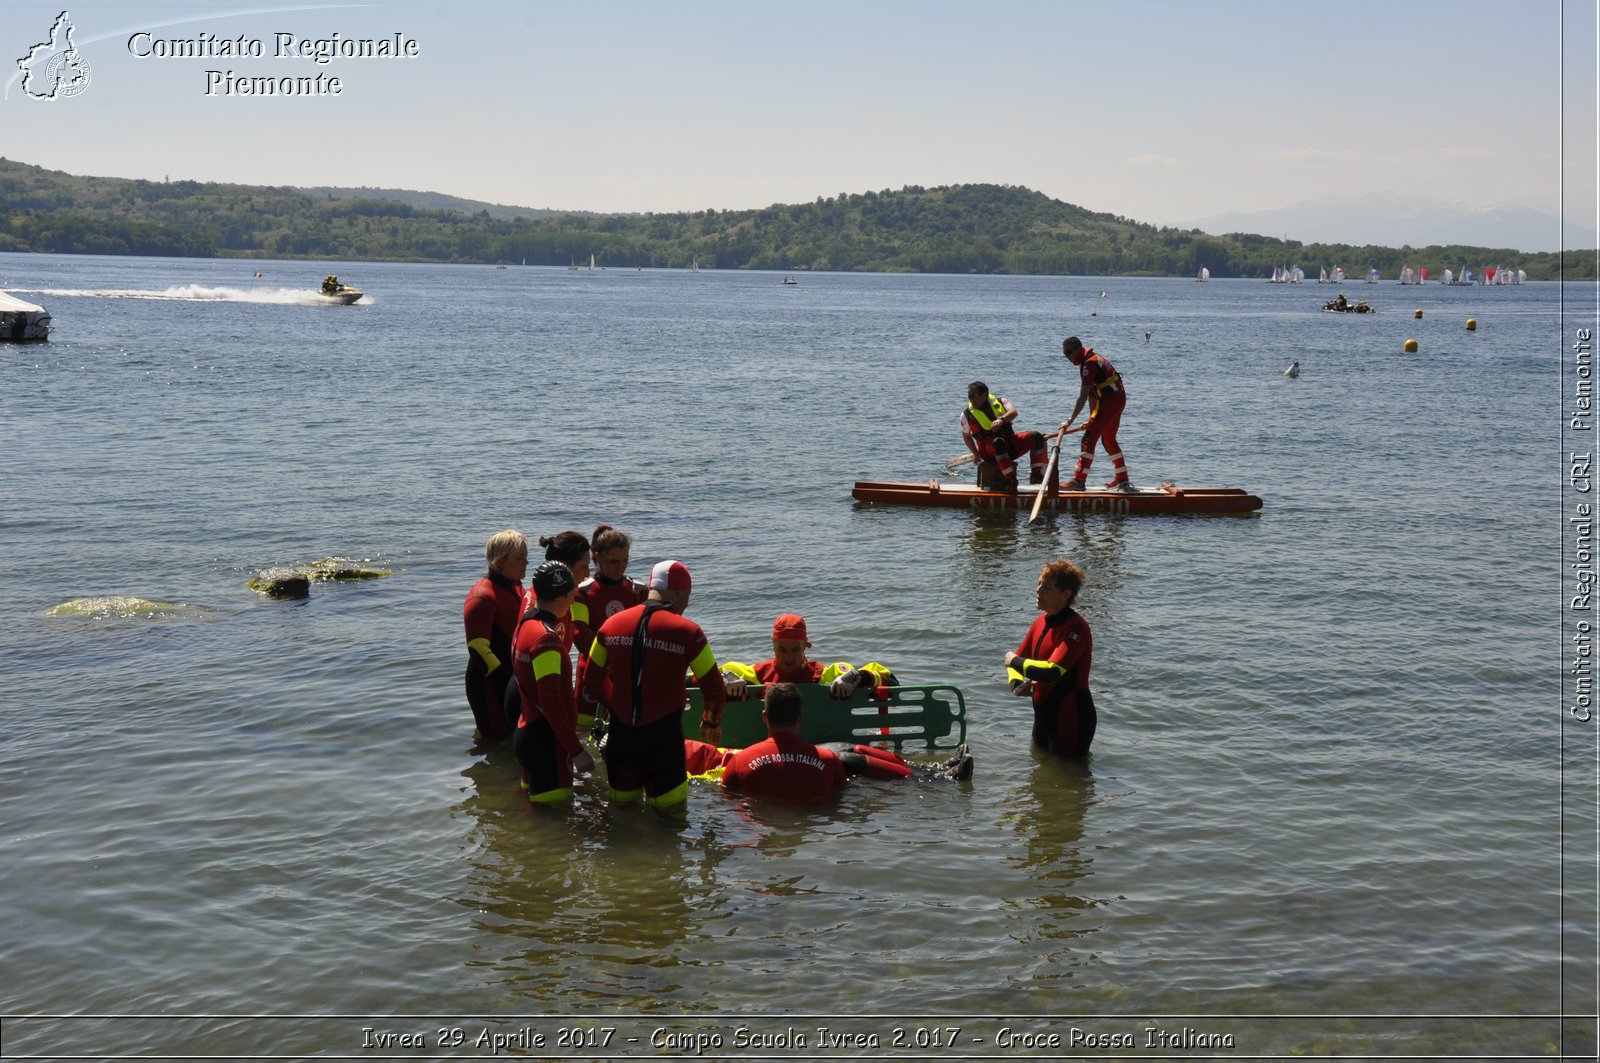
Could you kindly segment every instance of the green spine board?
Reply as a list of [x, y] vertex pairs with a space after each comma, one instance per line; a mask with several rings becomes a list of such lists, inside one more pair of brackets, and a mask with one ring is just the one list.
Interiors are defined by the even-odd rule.
[[[849, 700], [833, 699], [827, 687], [819, 684], [800, 684], [803, 712], [800, 734], [813, 743], [840, 742], [863, 744], [921, 745], [931, 749], [954, 749], [965, 743], [966, 731], [964, 700], [958, 687], [937, 685], [876, 688], [887, 692], [887, 698], [879, 700], [871, 690], [858, 689]], [[767, 730], [761, 716], [763, 686], [749, 686], [745, 700], [729, 700], [725, 705], [720, 746], [739, 749], [766, 739]], [[682, 719], [686, 738], [701, 739], [700, 722], [703, 706], [703, 691], [690, 687], [688, 707]]]

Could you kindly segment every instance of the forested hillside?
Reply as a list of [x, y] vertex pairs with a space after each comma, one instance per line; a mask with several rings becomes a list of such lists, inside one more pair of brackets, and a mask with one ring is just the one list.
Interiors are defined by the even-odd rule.
[[[76, 176], [0, 159], [0, 251], [220, 257], [251, 257], [543, 264], [597, 263], [612, 268], [683, 267], [755, 269], [1152, 276], [1192, 276], [1204, 265], [1214, 277], [1269, 277], [1274, 267], [1300, 265], [1313, 279], [1320, 267], [1342, 266], [1354, 280], [1373, 267], [1392, 280], [1403, 265], [1431, 269], [1492, 266], [1526, 270], [1530, 280], [1561, 277], [1562, 255], [1476, 247], [1393, 248], [1309, 245], [1250, 234], [1215, 235], [1151, 225], [1074, 206], [1022, 187], [980, 184], [865, 192], [755, 210], [654, 214], [504, 216], [507, 208], [427, 209], [375, 189], [371, 195], [264, 186]], [[1595, 255], [1567, 254], [1566, 279], [1594, 279]]]

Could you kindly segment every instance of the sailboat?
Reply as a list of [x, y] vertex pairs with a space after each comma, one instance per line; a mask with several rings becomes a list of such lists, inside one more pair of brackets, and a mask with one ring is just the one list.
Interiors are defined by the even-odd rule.
[[591, 253], [589, 264], [589, 270], [594, 271], [596, 263], [595, 255]]
[[1210, 280], [1210, 273], [1207, 267], [1202, 266], [1198, 272], [1196, 279], [1199, 282], [1204, 282]]
[[1375, 268], [1370, 268], [1366, 278], [1366, 283], [1373, 284], [1378, 283], [1380, 276], [1379, 270]]
[[1321, 284], [1328, 283], [1329, 279], [1328, 273], [1325, 267], [1319, 267], [1319, 274], [1318, 283]]
[[1345, 274], [1342, 267], [1335, 266], [1329, 282], [1336, 284], [1343, 284], [1345, 281]]

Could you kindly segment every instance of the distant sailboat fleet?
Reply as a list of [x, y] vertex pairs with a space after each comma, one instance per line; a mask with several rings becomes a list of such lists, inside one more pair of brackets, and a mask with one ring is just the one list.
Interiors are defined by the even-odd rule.
[[[1471, 268], [1463, 266], [1458, 275], [1449, 269], [1444, 269], [1437, 283], [1454, 286], [1473, 285], [1519, 285], [1527, 282], [1526, 270], [1483, 267], [1475, 273]], [[1267, 282], [1277, 284], [1293, 284], [1303, 282], [1306, 278], [1304, 268], [1296, 266], [1276, 266]], [[1407, 265], [1399, 271], [1398, 283], [1404, 285], [1425, 285], [1430, 275], [1428, 268], [1413, 268]], [[1325, 267], [1319, 268], [1317, 283], [1341, 285], [1346, 283], [1346, 274], [1342, 267], [1334, 266], [1331, 272]], [[1374, 284], [1381, 282], [1381, 272], [1375, 268], [1370, 268], [1364, 277], [1365, 283]], [[1201, 266], [1194, 278], [1198, 283], [1211, 280], [1210, 268]]]

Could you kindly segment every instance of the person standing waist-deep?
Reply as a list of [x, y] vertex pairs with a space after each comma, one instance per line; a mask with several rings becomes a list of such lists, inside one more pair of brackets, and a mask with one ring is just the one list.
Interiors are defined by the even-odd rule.
[[688, 794], [681, 715], [687, 702], [686, 672], [693, 675], [703, 694], [702, 730], [711, 734], [721, 723], [725, 699], [724, 680], [705, 634], [696, 623], [681, 615], [689, 600], [692, 581], [688, 569], [679, 561], [662, 561], [652, 569], [647, 601], [612, 615], [599, 627], [579, 681], [587, 695], [604, 707], [610, 725], [604, 751], [612, 801], [633, 802], [643, 794], [649, 804], [662, 808], [684, 803]]

